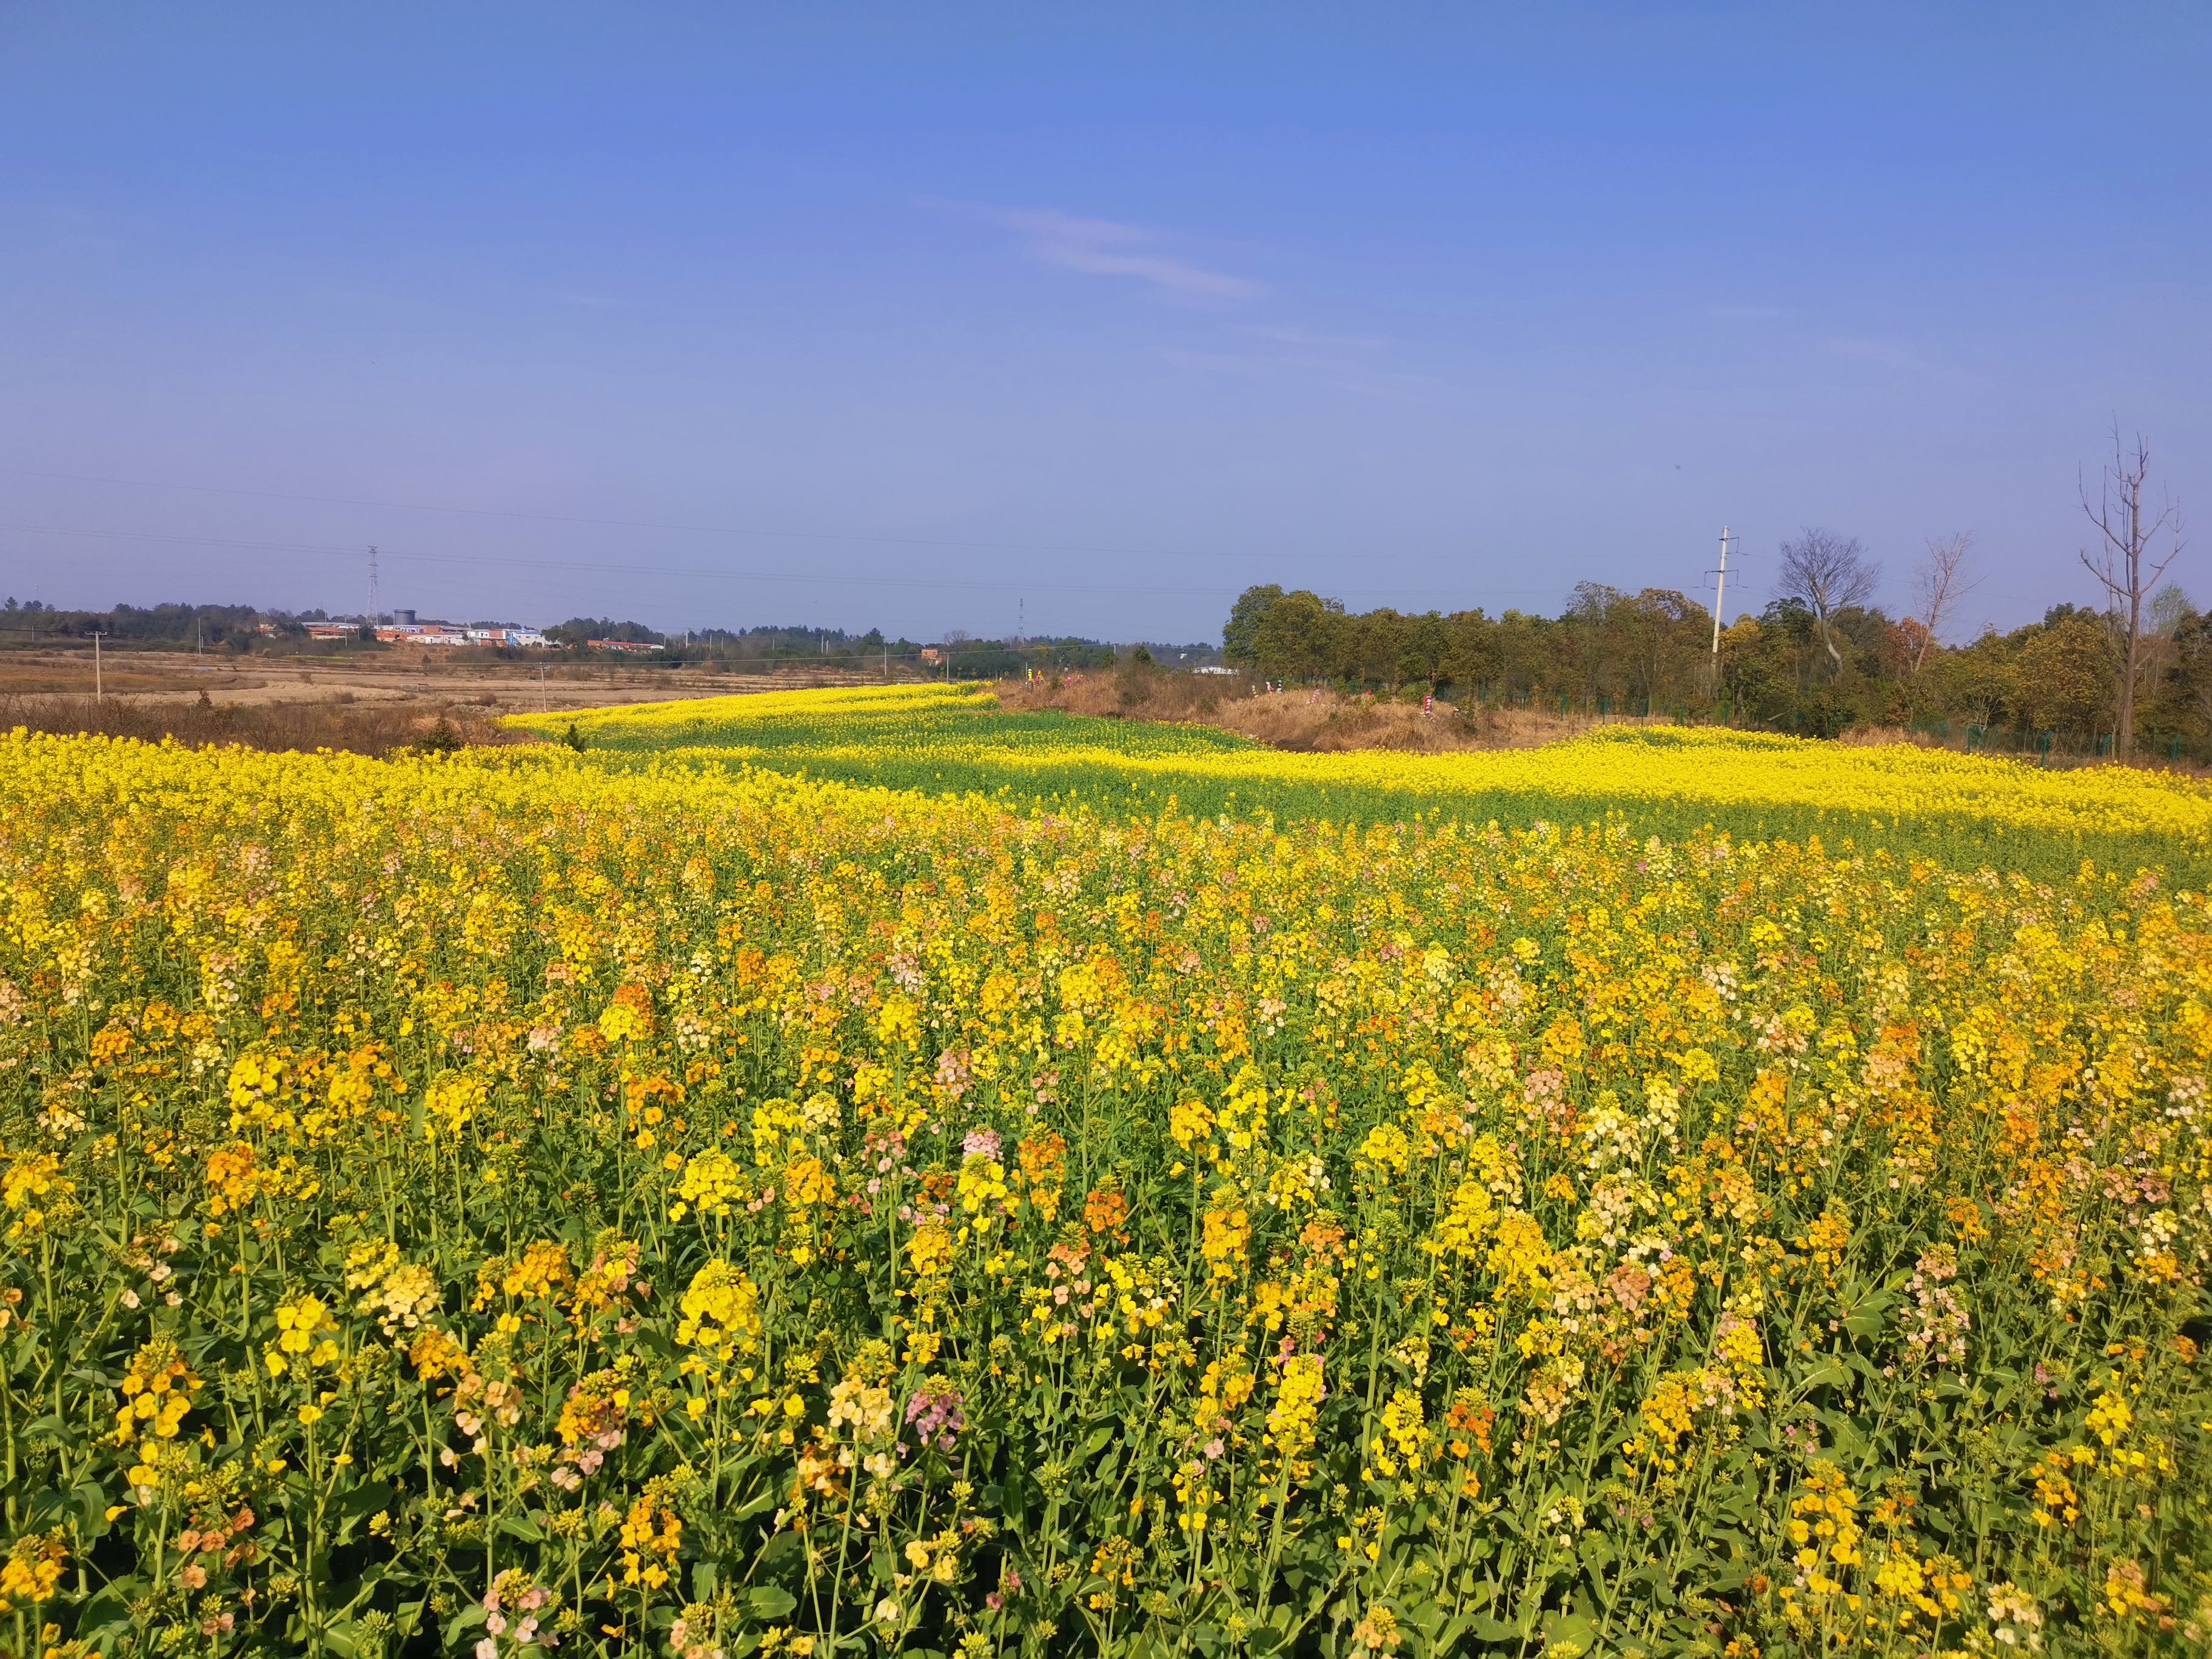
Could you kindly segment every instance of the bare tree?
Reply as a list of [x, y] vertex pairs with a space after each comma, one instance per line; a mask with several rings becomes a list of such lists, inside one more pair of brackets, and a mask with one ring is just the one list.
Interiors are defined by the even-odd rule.
[[1808, 526], [1796, 541], [1782, 544], [1778, 585], [1783, 592], [1800, 599], [1812, 613], [1822, 642], [1837, 672], [1842, 669], [1843, 659], [1835, 640], [1834, 620], [1839, 611], [1863, 604], [1873, 595], [1880, 577], [1880, 566], [1866, 559], [1862, 544], [1855, 538], [1841, 538], [1827, 531]]
[[[2145, 653], [2143, 603], [2182, 550], [2179, 505], [2164, 497], [2154, 516], [2148, 515], [2143, 498], [2149, 465], [2147, 443], [2138, 435], [2131, 453], [2124, 447], [2115, 424], [2113, 459], [2102, 472], [2100, 498], [2093, 507], [2083, 483], [2079, 485], [2083, 510], [2101, 537], [2094, 554], [2083, 549], [2081, 560], [2106, 592], [2115, 635], [2123, 647], [2117, 748], [2122, 757], [2131, 755], [2134, 747], [2136, 695]], [[2163, 530], [2170, 532], [2172, 545], [2164, 559], [2152, 563], [2151, 545]]]
[[1966, 575], [1975, 538], [1972, 532], [1962, 532], [1943, 538], [1931, 538], [1915, 576], [1916, 606], [1915, 619], [1921, 626], [1911, 671], [1917, 678], [1923, 671], [1929, 653], [1960, 598], [1976, 584]]

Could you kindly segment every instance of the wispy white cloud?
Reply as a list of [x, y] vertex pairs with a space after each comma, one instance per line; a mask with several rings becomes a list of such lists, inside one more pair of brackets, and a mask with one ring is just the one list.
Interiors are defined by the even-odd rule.
[[1053, 210], [1006, 210], [941, 203], [1023, 233], [1028, 256], [1041, 264], [1086, 275], [1127, 277], [1146, 284], [1161, 294], [1183, 300], [1231, 303], [1252, 299], [1265, 292], [1262, 285], [1253, 280], [1208, 268], [1176, 255], [1167, 247], [1168, 234], [1152, 227], [1080, 216]]
[[[1705, 307], [1706, 316], [1723, 325], [1747, 326], [1768, 324], [1780, 324], [1779, 337], [1795, 343], [1799, 349], [1822, 351], [1831, 357], [1873, 363], [1910, 373], [1935, 373], [1936, 366], [1898, 342], [1864, 336], [1829, 334], [1821, 330], [1819, 319], [1806, 319], [1792, 308], [1771, 305], [1724, 303]], [[1766, 337], [1774, 338], [1776, 334], [1769, 330]]]
[[[1231, 304], [1260, 299], [1269, 290], [1255, 280], [1199, 264], [1176, 249], [1171, 234], [1153, 227], [1079, 216], [1054, 210], [1015, 210], [926, 198], [926, 205], [1022, 233], [1027, 256], [1040, 264], [1083, 274], [1127, 277], [1145, 283], [1164, 296], [1184, 301]], [[1392, 342], [1381, 337], [1328, 332], [1286, 324], [1251, 322], [1226, 326], [1216, 337], [1230, 349], [1160, 348], [1159, 360], [1186, 371], [1245, 380], [1321, 383], [1357, 396], [1399, 399], [1433, 392], [1437, 384], [1427, 376], [1397, 371], [1389, 362]]]

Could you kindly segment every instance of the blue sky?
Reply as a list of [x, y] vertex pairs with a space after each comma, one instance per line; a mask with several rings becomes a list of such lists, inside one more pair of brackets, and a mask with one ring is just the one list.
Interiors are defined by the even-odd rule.
[[[2212, 8], [2150, 6], [1141, 5], [199, 7], [0, 3], [0, 589], [66, 605], [191, 599], [356, 610], [375, 541], [386, 605], [537, 622], [607, 612], [671, 628], [794, 621], [903, 630], [1209, 638], [1245, 583], [1276, 580], [1374, 606], [1555, 610], [1581, 579], [1703, 594], [1723, 520], [1749, 556], [1727, 610], [1765, 602], [1778, 541], [1808, 523], [1863, 538], [1898, 603], [1928, 537], [1973, 529], [1983, 574], [1954, 632], [2088, 599], [2076, 472], [2095, 470], [2116, 417], [2187, 507], [2212, 483]], [[2209, 599], [2208, 543], [2173, 574]]]

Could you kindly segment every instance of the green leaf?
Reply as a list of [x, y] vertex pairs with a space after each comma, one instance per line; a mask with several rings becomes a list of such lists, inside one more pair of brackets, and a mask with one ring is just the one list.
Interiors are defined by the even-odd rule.
[[108, 1499], [105, 1490], [96, 1483], [86, 1482], [76, 1487], [70, 1495], [80, 1516], [78, 1529], [80, 1538], [88, 1541], [105, 1535], [111, 1529], [105, 1513]]
[[131, 1620], [130, 1603], [149, 1589], [146, 1581], [134, 1574], [112, 1579], [96, 1591], [78, 1616], [76, 1634], [83, 1638], [110, 1631], [119, 1633], [127, 1629]]
[[462, 1633], [482, 1624], [485, 1617], [484, 1609], [479, 1605], [472, 1604], [462, 1608], [446, 1626], [442, 1644], [449, 1652], [458, 1648]]
[[1587, 1654], [1594, 1642], [1595, 1633], [1593, 1623], [1583, 1614], [1554, 1614], [1543, 1626], [1547, 1645], [1563, 1642], [1575, 1643]]
[[[772, 1620], [787, 1616], [797, 1606], [796, 1598], [787, 1591], [775, 1586], [755, 1586], [746, 1591], [741, 1603], [750, 1616], [763, 1620]], [[710, 1589], [701, 1599], [711, 1594]]]
[[337, 1506], [339, 1515], [347, 1519], [360, 1519], [390, 1507], [395, 1500], [393, 1490], [388, 1484], [372, 1480], [365, 1480], [358, 1483], [340, 1497]]
[[1870, 1338], [1879, 1334], [1887, 1322], [1887, 1311], [1896, 1299], [1886, 1291], [1876, 1293], [1860, 1304], [1843, 1322], [1844, 1330], [1852, 1335], [1862, 1338]]
[[1830, 1355], [1822, 1363], [1797, 1382], [1797, 1390], [1802, 1395], [1820, 1387], [1839, 1387], [1846, 1385], [1850, 1379], [1850, 1372], [1835, 1356]]
[[1430, 1637], [1428, 1651], [1439, 1654], [1447, 1654], [1459, 1651], [1460, 1638], [1469, 1631], [1480, 1615], [1464, 1613], [1454, 1616]]
[[775, 1488], [769, 1487], [741, 1504], [725, 1512], [730, 1520], [738, 1521], [749, 1519], [765, 1510], [774, 1504], [778, 1495]]
[[763, 1547], [757, 1558], [757, 1565], [768, 1565], [799, 1546], [800, 1539], [797, 1533], [787, 1530], [775, 1533]]

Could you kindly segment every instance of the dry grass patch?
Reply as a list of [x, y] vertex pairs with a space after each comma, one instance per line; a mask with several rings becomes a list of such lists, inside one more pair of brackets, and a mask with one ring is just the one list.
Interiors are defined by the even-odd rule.
[[1199, 723], [1225, 729], [1278, 749], [1304, 753], [1376, 750], [1422, 753], [1528, 748], [1581, 735], [1601, 725], [1670, 725], [1662, 716], [1643, 720], [1505, 709], [1439, 701], [1427, 712], [1418, 701], [1303, 686], [1272, 691], [1253, 676], [1203, 676], [1130, 665], [1119, 670], [1036, 682], [1006, 682], [995, 688], [1002, 707], [1022, 710], [1058, 709], [1073, 714], [1133, 720]]
[[168, 738], [188, 746], [236, 744], [264, 750], [310, 752], [323, 749], [377, 756], [407, 746], [457, 748], [534, 742], [532, 736], [495, 724], [487, 697], [466, 706], [356, 701], [351, 692], [342, 691], [318, 700], [257, 703], [217, 703], [206, 696], [164, 701], [80, 696], [0, 695], [0, 731], [17, 728], [64, 735], [101, 735], [158, 742]]

